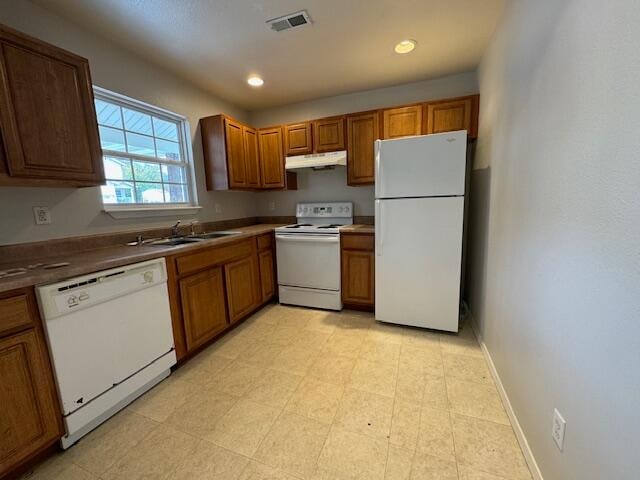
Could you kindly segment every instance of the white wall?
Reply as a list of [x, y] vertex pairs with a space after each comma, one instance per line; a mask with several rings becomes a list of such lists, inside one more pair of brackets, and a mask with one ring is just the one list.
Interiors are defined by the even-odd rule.
[[[474, 183], [471, 266], [471, 308], [545, 480], [636, 479], [639, 471], [640, 399], [640, 167], [640, 121], [640, 3], [635, 0], [515, 0], [482, 61], [479, 71], [481, 102], [480, 137]], [[564, 452], [557, 451], [550, 434], [553, 408], [557, 407], [567, 420]]]
[[[308, 120], [330, 116], [429, 100], [474, 94], [478, 92], [476, 72], [468, 72], [461, 74], [384, 88], [369, 90], [251, 112], [249, 117], [252, 125], [259, 127]], [[273, 192], [260, 195], [258, 202], [260, 215], [294, 215], [296, 202], [332, 200], [354, 202], [354, 215], [374, 215], [374, 190], [372, 186], [348, 187], [346, 181], [346, 169], [339, 168], [334, 171], [306, 171], [299, 174], [299, 190], [295, 192]], [[275, 209], [270, 209], [275, 201]]]
[[[199, 89], [156, 66], [119, 48], [108, 41], [25, 0], [0, 1], [0, 22], [88, 58], [90, 62], [94, 84], [187, 116], [191, 129], [199, 199], [204, 210], [197, 216], [202, 220], [217, 220], [250, 216], [255, 215], [256, 194], [239, 192], [206, 192], [203, 173], [203, 160], [198, 121], [203, 116], [224, 112], [242, 119], [248, 118], [245, 112]], [[170, 225], [174, 218], [155, 219], [115, 220], [102, 211], [99, 188], [69, 189], [1, 187], [0, 192], [0, 244], [34, 241], [79, 234], [85, 234], [116, 230], [135, 229], [141, 226]], [[51, 206], [53, 222], [50, 226], [34, 226], [32, 208], [35, 204]], [[215, 213], [215, 203], [220, 205], [221, 213]]]

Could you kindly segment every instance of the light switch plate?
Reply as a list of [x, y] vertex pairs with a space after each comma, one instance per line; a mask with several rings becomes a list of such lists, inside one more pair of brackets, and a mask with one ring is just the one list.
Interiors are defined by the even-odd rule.
[[33, 209], [35, 220], [36, 225], [46, 225], [51, 224], [51, 215], [49, 207], [45, 206], [34, 206]]

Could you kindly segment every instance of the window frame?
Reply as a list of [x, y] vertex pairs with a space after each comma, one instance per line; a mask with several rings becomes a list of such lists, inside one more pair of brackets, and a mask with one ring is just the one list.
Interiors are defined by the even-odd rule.
[[182, 137], [182, 141], [179, 141], [182, 160], [178, 162], [174, 161], [159, 162], [157, 157], [150, 157], [127, 152], [108, 150], [102, 150], [102, 161], [108, 156], [126, 158], [133, 161], [137, 160], [161, 165], [172, 164], [183, 166], [185, 170], [185, 184], [189, 198], [189, 202], [181, 203], [137, 203], [125, 204], [105, 203], [100, 188], [99, 193], [104, 211], [115, 218], [128, 218], [142, 216], [166, 216], [180, 214], [194, 214], [201, 208], [198, 202], [195, 171], [191, 141], [190, 127], [188, 119], [184, 116], [130, 97], [93, 85], [95, 99], [117, 104], [119, 107], [133, 109], [160, 119], [176, 123], [178, 128], [178, 135]]

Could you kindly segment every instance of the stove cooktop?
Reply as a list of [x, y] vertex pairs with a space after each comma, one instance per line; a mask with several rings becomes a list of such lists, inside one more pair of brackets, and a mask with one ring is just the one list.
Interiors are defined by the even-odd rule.
[[277, 228], [275, 232], [293, 234], [311, 233], [328, 235], [329, 234], [338, 234], [341, 226], [353, 224], [353, 219], [352, 215], [353, 209], [352, 203], [348, 202], [333, 202], [331, 203], [303, 203], [297, 204], [296, 211], [297, 223]]
[[325, 234], [334, 233], [339, 233], [339, 228], [345, 225], [343, 224], [337, 224], [333, 223], [331, 224], [294, 224], [276, 228], [276, 232], [285, 233], [321, 233]]

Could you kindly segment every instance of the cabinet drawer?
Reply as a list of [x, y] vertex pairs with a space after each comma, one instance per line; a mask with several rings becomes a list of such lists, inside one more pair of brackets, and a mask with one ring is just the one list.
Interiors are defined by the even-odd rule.
[[176, 263], [178, 273], [181, 275], [205, 269], [206, 268], [217, 265], [242, 257], [246, 257], [252, 253], [252, 239], [247, 239], [237, 243], [218, 246], [214, 246], [205, 250], [177, 258]]
[[341, 236], [342, 248], [344, 249], [361, 250], [374, 251], [374, 235], [370, 234], [344, 234]]
[[17, 330], [21, 327], [29, 326], [33, 323], [31, 318], [28, 300], [26, 294], [23, 294], [6, 298], [0, 300], [0, 336], [8, 332]]
[[259, 252], [260, 251], [268, 249], [271, 249], [273, 244], [273, 235], [270, 233], [266, 234], [264, 234], [257, 237], [257, 243]]

